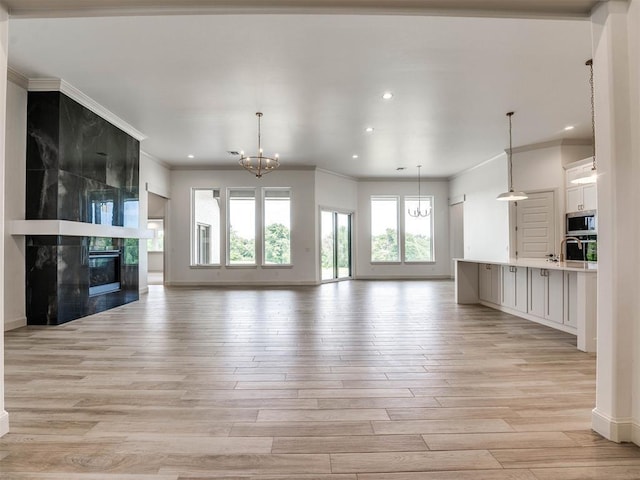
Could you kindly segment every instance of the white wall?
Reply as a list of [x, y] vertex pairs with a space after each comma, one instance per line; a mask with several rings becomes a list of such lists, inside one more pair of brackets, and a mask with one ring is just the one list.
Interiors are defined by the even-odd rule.
[[[12, 82], [7, 83], [7, 107], [5, 163], [5, 222], [16, 220], [25, 220], [25, 197], [26, 181], [27, 93], [26, 89]], [[4, 283], [4, 329], [9, 330], [26, 325], [25, 298], [25, 236], [11, 236], [5, 227], [4, 232], [5, 249], [4, 254], [4, 274], [9, 281]]]
[[[227, 284], [242, 285], [269, 284], [278, 285], [317, 284], [316, 216], [312, 214], [316, 209], [314, 192], [315, 180], [315, 172], [311, 170], [295, 171], [282, 170], [258, 179], [243, 170], [172, 170], [171, 175], [171, 198], [168, 219], [165, 231], [171, 235], [166, 236], [165, 247], [168, 262], [165, 266], [165, 281], [172, 285], [206, 285]], [[278, 267], [247, 266], [191, 267], [190, 245], [191, 221], [190, 211], [191, 191], [193, 187], [204, 188], [221, 188], [222, 224], [226, 225], [226, 189], [230, 187], [287, 187], [291, 189], [292, 229], [292, 266]], [[223, 253], [223, 262], [227, 255]]]
[[[505, 153], [495, 158], [452, 178], [449, 185], [449, 198], [466, 195], [463, 210], [464, 222], [464, 258], [488, 261], [509, 261], [510, 234], [509, 229], [509, 207], [506, 202], [497, 201], [496, 197], [508, 189], [507, 170], [507, 158]], [[519, 187], [514, 181], [514, 186]]]
[[371, 254], [371, 215], [370, 200], [372, 195], [417, 195], [417, 186], [416, 179], [402, 181], [359, 181], [358, 186], [358, 217], [356, 222], [358, 234], [356, 257], [356, 278], [407, 278], [450, 277], [449, 231], [448, 192], [448, 180], [423, 180], [421, 190], [423, 195], [434, 195], [434, 209], [432, 213], [434, 224], [434, 252], [435, 262], [431, 264], [372, 264], [370, 260]]
[[[564, 221], [566, 209], [565, 186], [565, 166], [589, 156], [592, 150], [590, 144], [574, 145], [561, 142], [553, 142], [549, 144], [535, 145], [514, 149], [513, 158], [513, 182], [516, 189], [531, 193], [543, 191], [553, 191], [555, 195], [556, 218], [555, 237], [555, 244], [558, 248], [561, 240], [565, 234], [565, 228]], [[515, 232], [513, 228], [516, 220], [512, 217], [511, 230], [512, 240], [511, 247], [515, 248]]]

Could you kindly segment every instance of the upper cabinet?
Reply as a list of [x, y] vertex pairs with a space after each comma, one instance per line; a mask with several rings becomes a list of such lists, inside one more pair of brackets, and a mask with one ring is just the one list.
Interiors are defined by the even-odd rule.
[[583, 185], [570, 183], [572, 180], [591, 171], [592, 167], [592, 162], [570, 168], [566, 170], [566, 213], [582, 211], [593, 210], [597, 210], [597, 184], [585, 184]]

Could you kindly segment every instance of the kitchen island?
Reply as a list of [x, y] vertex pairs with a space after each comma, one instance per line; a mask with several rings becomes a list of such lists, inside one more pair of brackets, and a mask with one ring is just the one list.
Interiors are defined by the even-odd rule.
[[589, 262], [552, 262], [542, 259], [521, 259], [508, 262], [500, 262], [469, 259], [455, 259], [455, 301], [459, 304], [480, 304], [524, 318], [577, 336], [577, 348], [586, 352], [596, 352], [596, 314], [597, 264]]

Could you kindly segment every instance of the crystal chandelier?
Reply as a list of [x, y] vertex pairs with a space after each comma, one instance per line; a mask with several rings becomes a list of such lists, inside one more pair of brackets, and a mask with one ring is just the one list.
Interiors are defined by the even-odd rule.
[[271, 172], [279, 167], [279, 155], [276, 153], [273, 157], [265, 156], [261, 145], [261, 120], [263, 113], [257, 111], [256, 115], [258, 118], [258, 154], [253, 156], [249, 155], [245, 155], [244, 151], [239, 152], [241, 156], [239, 163], [244, 169], [254, 174], [260, 179], [263, 175]]
[[509, 120], [509, 140], [508, 163], [508, 171], [509, 191], [502, 193], [498, 195], [497, 200], [502, 201], [515, 201], [524, 200], [528, 198], [527, 194], [523, 192], [519, 191], [514, 191], [513, 184], [513, 175], [512, 171], [513, 167], [512, 162], [512, 117], [514, 114], [514, 112], [509, 112], [506, 114]]
[[421, 208], [421, 189], [420, 174], [420, 170], [422, 165], [417, 165], [418, 171], [418, 177], [417, 175], [418, 183], [418, 204], [417, 208], [413, 209], [408, 208], [408, 214], [412, 217], [425, 217], [429, 216], [431, 212], [431, 208], [428, 208], [423, 211]]

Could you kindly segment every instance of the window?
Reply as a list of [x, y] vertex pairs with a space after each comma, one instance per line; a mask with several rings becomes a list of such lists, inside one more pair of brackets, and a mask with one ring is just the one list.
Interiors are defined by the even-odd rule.
[[228, 261], [229, 265], [255, 265], [256, 261], [256, 212], [255, 191], [252, 189], [230, 189], [228, 194], [229, 196], [229, 221], [228, 234], [229, 238], [228, 247]]
[[398, 233], [399, 229], [398, 214], [399, 198], [391, 196], [371, 197], [371, 262], [400, 262], [399, 247], [399, 240]]
[[202, 265], [210, 263], [211, 239], [211, 227], [212, 226], [198, 223], [197, 226], [197, 263]]
[[290, 212], [291, 208], [290, 193], [289, 189], [264, 189], [264, 221], [263, 225], [264, 229], [263, 233], [264, 243], [264, 256], [263, 263], [266, 265], [287, 265], [291, 263], [291, 227]]
[[[434, 258], [433, 253], [432, 231], [433, 229], [433, 196], [420, 196], [420, 203], [417, 196], [408, 196], [404, 198], [404, 210], [405, 214], [404, 231], [404, 262], [432, 262]], [[419, 204], [422, 211], [431, 212], [428, 216], [414, 217], [408, 214], [409, 210], [413, 211], [417, 209]]]
[[[412, 217], [408, 212], [418, 209], [418, 196], [404, 196], [401, 204], [399, 196], [372, 196], [371, 201], [371, 262], [400, 262], [409, 263], [434, 261], [433, 234], [433, 196], [420, 196], [420, 207], [423, 212], [427, 211], [431, 213], [424, 217]], [[400, 207], [404, 213], [400, 218], [399, 211]]]
[[192, 204], [193, 219], [192, 224], [192, 264], [197, 265], [220, 265], [220, 193], [219, 189], [208, 189], [193, 189]]
[[147, 240], [147, 248], [148, 252], [163, 252], [164, 242], [164, 221], [161, 217], [160, 219], [149, 219], [147, 226], [148, 229], [154, 231], [154, 237]]

